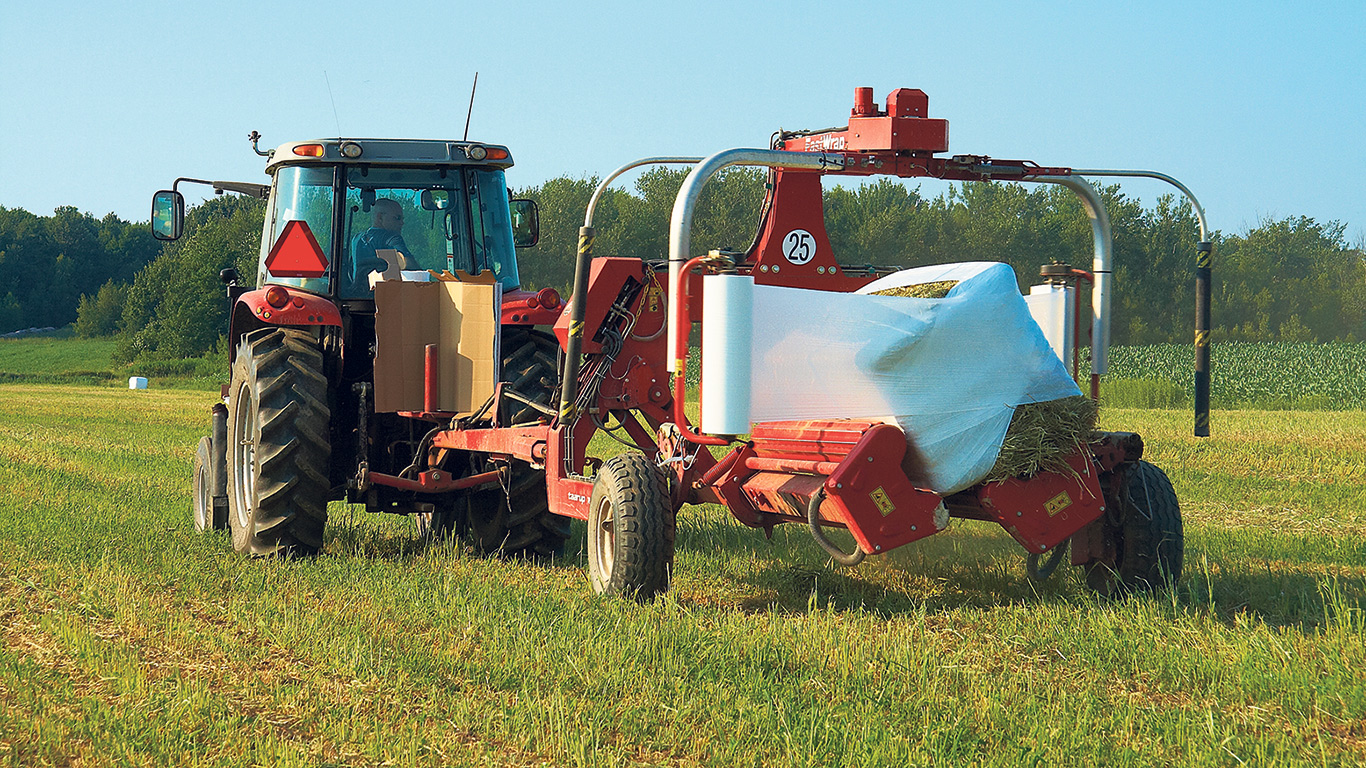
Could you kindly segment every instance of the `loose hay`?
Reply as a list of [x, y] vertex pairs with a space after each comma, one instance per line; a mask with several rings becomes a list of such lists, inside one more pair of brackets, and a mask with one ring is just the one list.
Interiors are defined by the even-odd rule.
[[1065, 460], [1087, 444], [1096, 422], [1098, 410], [1097, 403], [1087, 397], [1078, 395], [1050, 401], [1022, 405], [1017, 407], [1001, 447], [996, 463], [984, 481], [991, 482], [1022, 476], [1028, 477], [1043, 471], [1069, 472]]
[[886, 289], [873, 292], [869, 295], [892, 296], [933, 299], [944, 298], [947, 294], [960, 281], [938, 281]]

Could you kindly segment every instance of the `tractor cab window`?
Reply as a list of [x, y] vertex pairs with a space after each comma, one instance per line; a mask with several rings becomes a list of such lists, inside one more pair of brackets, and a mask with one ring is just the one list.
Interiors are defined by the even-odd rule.
[[325, 295], [329, 293], [328, 277], [304, 278], [272, 275], [265, 264], [272, 248], [284, 233], [289, 222], [299, 220], [307, 226], [327, 263], [336, 261], [331, 251], [333, 211], [333, 172], [331, 168], [288, 166], [277, 170], [271, 207], [267, 214], [264, 226], [256, 285], [279, 284], [294, 286], [312, 292]]
[[492, 270], [505, 290], [514, 290], [520, 285], [515, 252], [515, 245], [505, 176], [502, 170], [494, 169], [469, 170], [469, 205], [474, 255], [478, 268]]
[[473, 271], [468, 222], [465, 212], [463, 173], [458, 169], [417, 169], [359, 167], [348, 169], [345, 209], [345, 236], [348, 252], [339, 267], [342, 298], [371, 298], [369, 276], [372, 271], [384, 271], [386, 263], [378, 251], [391, 250], [401, 253], [402, 269], [442, 272]]

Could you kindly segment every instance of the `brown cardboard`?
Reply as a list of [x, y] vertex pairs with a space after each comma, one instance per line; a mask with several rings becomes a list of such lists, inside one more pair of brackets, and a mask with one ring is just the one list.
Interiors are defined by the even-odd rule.
[[377, 249], [375, 252], [376, 256], [383, 260], [386, 265], [385, 269], [372, 271], [368, 277], [368, 283], [372, 289], [382, 280], [397, 280], [401, 279], [400, 273], [403, 268], [405, 260], [400, 251], [393, 249]]
[[375, 412], [424, 411], [425, 377], [425, 345], [438, 345], [437, 410], [466, 414], [477, 410], [493, 393], [498, 371], [498, 285], [451, 282], [409, 282], [386, 280], [375, 284], [376, 330], [375, 381]]

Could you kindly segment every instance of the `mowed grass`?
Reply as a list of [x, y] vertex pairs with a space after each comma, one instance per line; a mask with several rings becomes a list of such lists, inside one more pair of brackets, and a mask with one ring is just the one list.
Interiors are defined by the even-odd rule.
[[1144, 433], [1150, 459], [1170, 472], [1187, 516], [1186, 576], [1170, 594], [1105, 602], [1090, 596], [1072, 571], [1036, 587], [1025, 580], [1022, 551], [997, 527], [968, 522], [850, 570], [831, 566], [801, 529], [781, 526], [771, 542], [712, 508], [687, 508], [680, 522], [675, 588], [647, 606], [592, 596], [580, 539], [553, 565], [477, 558], [458, 543], [423, 547], [405, 518], [377, 519], [335, 504], [325, 555], [305, 561], [252, 561], [233, 555], [226, 534], [195, 535], [189, 521], [189, 466], [214, 397], [205, 393], [5, 384], [0, 395], [0, 765], [108, 765], [908, 766], [921, 765], [1357, 765], [1366, 762], [1366, 412], [1215, 412], [1213, 439], [1195, 440], [1187, 412], [1106, 410], [1104, 427]]

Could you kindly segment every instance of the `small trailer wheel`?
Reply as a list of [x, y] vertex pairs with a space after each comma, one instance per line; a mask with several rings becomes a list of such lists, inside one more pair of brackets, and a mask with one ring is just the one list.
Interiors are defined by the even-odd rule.
[[1159, 467], [1141, 460], [1129, 470], [1120, 506], [1121, 514], [1119, 526], [1111, 531], [1116, 541], [1117, 559], [1113, 568], [1094, 562], [1088, 566], [1087, 581], [1089, 587], [1105, 596], [1157, 589], [1176, 583], [1181, 575], [1184, 552], [1183, 524], [1176, 494], [1168, 477]]
[[216, 507], [214, 503], [211, 478], [211, 470], [213, 453], [212, 438], [204, 435], [199, 442], [194, 459], [192, 481], [193, 515], [195, 531], [202, 532], [227, 529], [227, 509], [220, 505]]
[[627, 596], [645, 602], [669, 589], [674, 554], [675, 518], [664, 476], [643, 453], [633, 451], [610, 458], [600, 468], [591, 494], [588, 524], [588, 554], [590, 579], [595, 593]]

